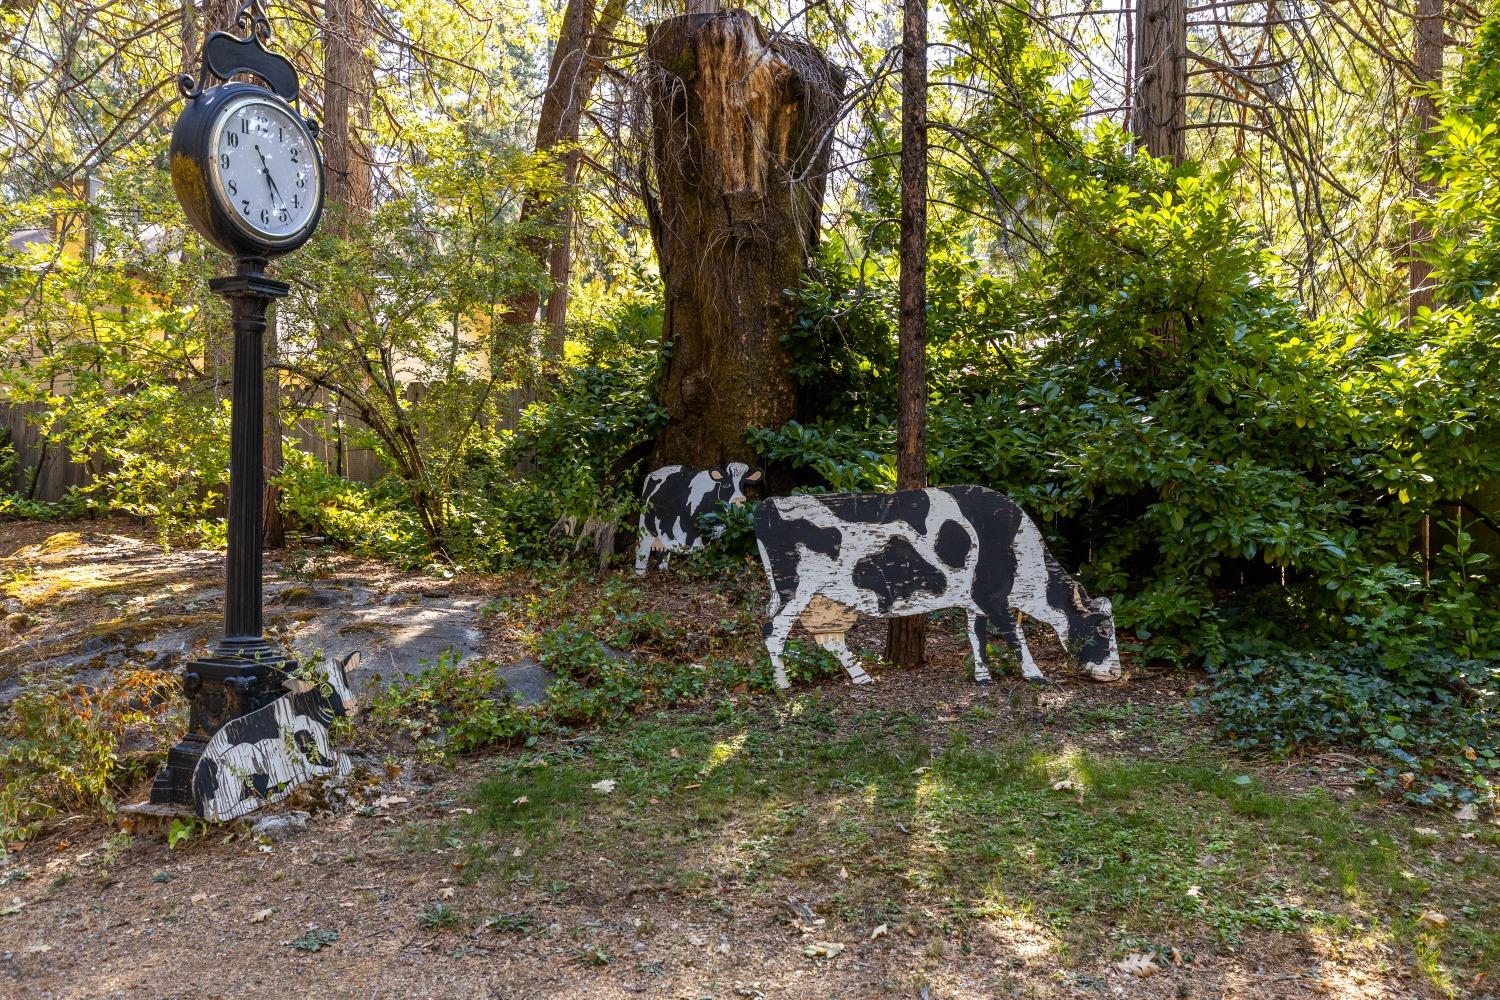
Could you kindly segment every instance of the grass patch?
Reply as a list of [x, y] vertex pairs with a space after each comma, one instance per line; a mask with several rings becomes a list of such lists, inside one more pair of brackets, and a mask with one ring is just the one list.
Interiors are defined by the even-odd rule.
[[[1279, 790], [1246, 773], [1240, 760], [1195, 743], [1167, 760], [1117, 757], [1080, 748], [1044, 732], [1012, 731], [980, 745], [958, 729], [927, 729], [909, 713], [870, 712], [836, 727], [813, 696], [762, 712], [661, 713], [601, 734], [593, 744], [497, 761], [494, 774], [474, 790], [464, 832], [469, 874], [540, 885], [604, 858], [638, 883], [694, 894], [729, 881], [772, 903], [788, 893], [787, 880], [818, 883], [828, 919], [866, 926], [936, 912], [942, 930], [962, 936], [984, 924], [1021, 926], [1064, 960], [1152, 947], [1236, 949], [1249, 931], [1395, 940], [1429, 980], [1494, 963], [1497, 921], [1479, 889], [1497, 878], [1493, 851], [1412, 851], [1409, 821], [1362, 797], [1343, 803], [1325, 792]], [[1435, 907], [1453, 920], [1438, 936], [1419, 928], [1415, 917]]]

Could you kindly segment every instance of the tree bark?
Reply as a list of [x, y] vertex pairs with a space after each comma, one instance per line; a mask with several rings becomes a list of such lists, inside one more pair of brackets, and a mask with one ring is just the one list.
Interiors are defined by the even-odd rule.
[[1187, 77], [1186, 6], [1184, 0], [1136, 0], [1134, 33], [1135, 39], [1134, 75], [1130, 88], [1132, 100], [1129, 115], [1129, 129], [1138, 139], [1138, 147], [1179, 167], [1185, 161], [1185, 138]]
[[[543, 223], [548, 229], [527, 239], [526, 248], [548, 261], [549, 289], [546, 299], [547, 335], [544, 354], [553, 363], [561, 359], [564, 350], [568, 284], [571, 268], [572, 194], [576, 186], [581, 159], [579, 140], [583, 113], [600, 72], [613, 47], [613, 36], [624, 13], [625, 0], [608, 0], [595, 19], [596, 0], [568, 0], [554, 49], [540, 111], [535, 149], [538, 154], [558, 154], [559, 187], [527, 192], [520, 214], [520, 223]], [[504, 323], [513, 327], [534, 323], [543, 299], [540, 290], [531, 287], [508, 302]]]
[[844, 74], [807, 42], [767, 34], [751, 14], [738, 10], [671, 17], [649, 33], [645, 83], [652, 135], [643, 193], [665, 290], [663, 348], [667, 355], [661, 397], [669, 419], [653, 450], [657, 465], [679, 463], [703, 467], [755, 457], [744, 437], [750, 427], [778, 427], [796, 417], [797, 388], [781, 338], [790, 328], [794, 313], [785, 291], [798, 285], [819, 237], [830, 136], [843, 90]]
[[368, 0], [326, 0], [323, 38], [324, 60], [323, 128], [321, 144], [325, 168], [327, 204], [334, 209], [332, 222], [337, 231], [349, 220], [367, 215], [373, 204], [371, 162], [367, 139], [370, 129], [374, 82], [372, 63], [368, 53], [373, 44], [374, 27]]
[[[209, 35], [217, 31], [234, 32], [239, 0], [204, 0], [200, 31], [193, 0], [183, 0], [183, 27], [182, 34], [184, 72], [194, 71], [201, 46]], [[231, 397], [232, 383], [233, 335], [226, 312], [217, 318], [212, 311], [205, 311], [206, 321], [204, 349], [204, 371], [212, 386], [215, 400], [224, 401]]]
[[[1414, 66], [1418, 87], [1437, 86], [1442, 82], [1444, 51], [1444, 0], [1418, 0], [1415, 16]], [[1432, 236], [1423, 218], [1414, 216], [1409, 226], [1407, 318], [1409, 323], [1421, 308], [1431, 308], [1436, 297], [1431, 283], [1432, 267], [1420, 254]], [[1438, 113], [1435, 99], [1430, 93], [1420, 92], [1416, 95], [1414, 117], [1416, 156], [1413, 170], [1412, 197], [1415, 202], [1429, 200], [1435, 192], [1435, 183], [1426, 176], [1424, 153], [1430, 141], [1430, 133], [1437, 123]]]
[[285, 546], [285, 525], [280, 507], [281, 491], [275, 480], [283, 468], [283, 429], [280, 405], [279, 330], [279, 311], [273, 307], [264, 339], [263, 396], [263, 458], [264, 480], [263, 503], [263, 547], [277, 549]]
[[[927, 485], [926, 450], [927, 389], [925, 375], [926, 310], [927, 136], [926, 132], [927, 44], [927, 0], [905, 0], [903, 25], [900, 182], [901, 196], [899, 302], [898, 339], [899, 343], [897, 469], [897, 489], [920, 489]], [[898, 666], [920, 666], [925, 660], [926, 616], [914, 615], [889, 620], [885, 658]]]

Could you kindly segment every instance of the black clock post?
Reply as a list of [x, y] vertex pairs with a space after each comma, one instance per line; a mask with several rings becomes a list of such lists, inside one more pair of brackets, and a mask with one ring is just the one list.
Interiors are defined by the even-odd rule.
[[[262, 630], [262, 546], [264, 490], [264, 339], [269, 305], [288, 294], [291, 286], [264, 274], [269, 260], [302, 246], [315, 230], [322, 208], [322, 168], [313, 131], [294, 109], [298, 88], [297, 73], [288, 61], [264, 48], [271, 34], [259, 0], [243, 4], [236, 19], [245, 37], [215, 31], [204, 43], [198, 80], [185, 76], [179, 83], [188, 104], [174, 130], [171, 147], [173, 183], [190, 222], [214, 245], [235, 256], [234, 273], [211, 280], [210, 287], [230, 305], [234, 342], [231, 413], [230, 471], [223, 635], [206, 657], [185, 664], [182, 684], [190, 701], [189, 728], [154, 781], [149, 800], [155, 807], [193, 807], [193, 773], [208, 741], [226, 722], [269, 704], [283, 694], [283, 681], [294, 662], [267, 644]], [[272, 131], [294, 130], [286, 186], [298, 185], [307, 208], [291, 216], [260, 146], [256, 143], [268, 195], [253, 220], [250, 202], [238, 213], [238, 188], [246, 186], [241, 172], [225, 182], [219, 159], [240, 146], [241, 135], [230, 135], [249, 120], [248, 106], [266, 110], [256, 122], [269, 148]], [[263, 80], [270, 88], [228, 81], [244, 73]], [[221, 83], [206, 89], [210, 74]]]
[[264, 639], [262, 623], [262, 556], [264, 508], [264, 338], [269, 304], [289, 293], [289, 284], [264, 276], [265, 259], [238, 258], [235, 274], [210, 281], [211, 290], [227, 299], [231, 309], [234, 341], [231, 412], [230, 471], [223, 635], [208, 657], [185, 664], [183, 687], [190, 701], [189, 726], [184, 738], [169, 751], [167, 763], [152, 784], [151, 801], [158, 804], [193, 805], [192, 776], [206, 743], [226, 722], [270, 703], [282, 694], [282, 681], [293, 662], [273, 649]]

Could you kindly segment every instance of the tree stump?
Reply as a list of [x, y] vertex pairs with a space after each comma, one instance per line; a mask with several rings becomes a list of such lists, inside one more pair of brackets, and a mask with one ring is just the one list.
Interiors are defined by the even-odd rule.
[[668, 19], [650, 32], [645, 65], [645, 94], [650, 140], [643, 171], [648, 218], [665, 288], [663, 401], [669, 419], [652, 455], [656, 466], [678, 463], [702, 468], [755, 459], [744, 437], [751, 427], [777, 427], [797, 417], [797, 386], [781, 338], [790, 328], [794, 312], [785, 292], [798, 285], [819, 237], [829, 149], [844, 85], [844, 74], [807, 42], [768, 34], [753, 16], [737, 10], [688, 14]]

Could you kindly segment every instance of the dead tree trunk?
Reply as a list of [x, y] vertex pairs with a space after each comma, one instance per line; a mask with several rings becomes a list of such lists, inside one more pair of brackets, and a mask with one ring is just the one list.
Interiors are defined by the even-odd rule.
[[367, 53], [373, 44], [374, 26], [368, 0], [326, 0], [323, 40], [324, 58], [323, 129], [321, 144], [325, 168], [327, 204], [334, 209], [332, 221], [337, 228], [347, 219], [365, 215], [373, 204], [371, 166], [367, 142], [370, 128], [374, 82], [373, 67]]
[[1187, 78], [1186, 9], [1184, 0], [1136, 0], [1134, 74], [1130, 87], [1129, 128], [1138, 140], [1138, 147], [1178, 167], [1186, 157], [1185, 138]]
[[654, 449], [655, 462], [706, 466], [753, 457], [744, 435], [752, 427], [777, 427], [796, 417], [797, 394], [789, 357], [779, 340], [790, 327], [793, 312], [784, 290], [797, 286], [819, 237], [830, 133], [842, 95], [844, 76], [820, 51], [803, 41], [769, 35], [751, 14], [737, 10], [675, 16], [650, 31], [645, 68], [651, 142], [642, 188], [665, 290], [663, 349], [668, 354], [661, 395], [669, 420]]
[[[1415, 16], [1415, 42], [1413, 62], [1417, 85], [1424, 88], [1441, 85], [1444, 54], [1444, 0], [1418, 0]], [[1435, 298], [1431, 280], [1432, 267], [1420, 254], [1432, 235], [1421, 216], [1414, 216], [1409, 227], [1407, 316], [1409, 323], [1421, 308], [1431, 308]], [[1430, 142], [1430, 132], [1437, 123], [1438, 113], [1434, 97], [1428, 92], [1418, 92], [1415, 104], [1416, 155], [1414, 159], [1412, 190], [1413, 201], [1430, 200], [1436, 186], [1426, 175], [1423, 153]]]
[[[903, 24], [900, 182], [901, 186], [901, 212], [900, 233], [897, 482], [898, 489], [920, 489], [927, 485], [925, 429], [927, 401], [925, 373], [926, 318], [927, 168], [926, 99], [927, 19], [926, 0], [906, 0]], [[899, 666], [918, 666], [925, 661], [926, 618], [922, 614], [891, 619], [888, 626], [886, 660]]]

